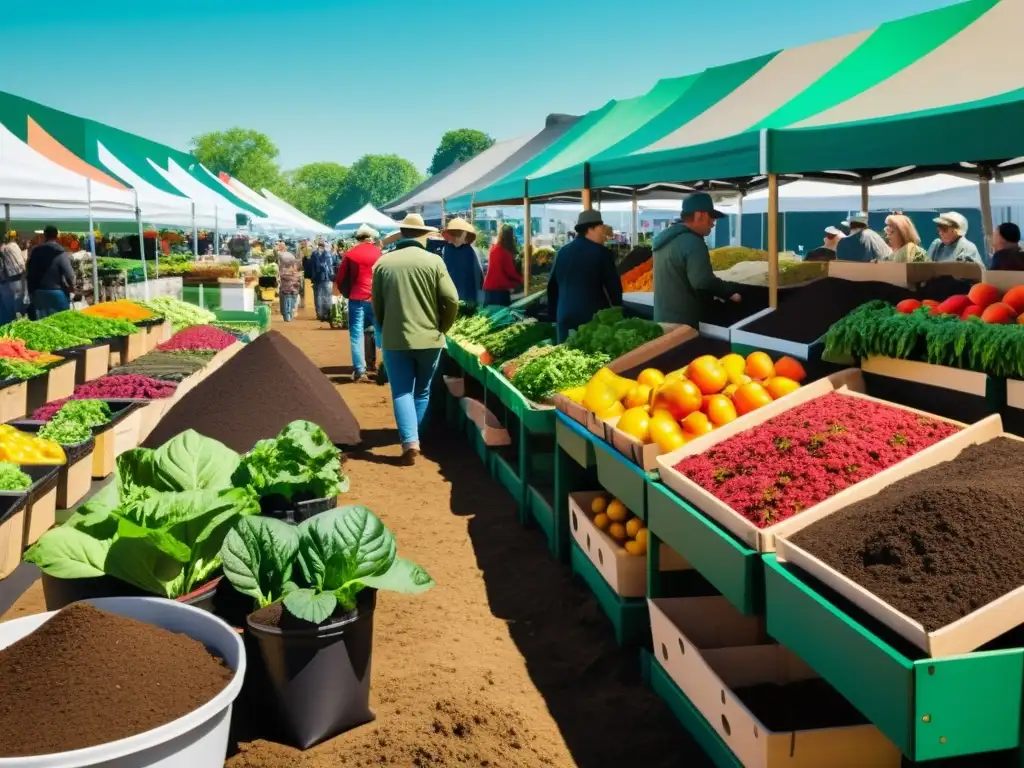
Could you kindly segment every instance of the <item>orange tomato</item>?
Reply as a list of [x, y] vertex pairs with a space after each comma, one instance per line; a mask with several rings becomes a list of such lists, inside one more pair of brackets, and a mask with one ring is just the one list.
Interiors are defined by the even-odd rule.
[[737, 414], [736, 409], [731, 399], [724, 395], [713, 395], [706, 398], [707, 402], [704, 411], [713, 425], [717, 426], [722, 426], [729, 423], [737, 418]]
[[801, 383], [807, 376], [806, 372], [801, 363], [792, 357], [784, 356], [775, 363], [775, 374]]
[[701, 405], [701, 392], [693, 382], [685, 379], [678, 379], [668, 382], [659, 389], [655, 395], [652, 405], [653, 410], [663, 409], [669, 411], [676, 421], [680, 421], [689, 414], [700, 409]]
[[775, 368], [769, 355], [762, 351], [756, 351], [747, 356], [746, 374], [753, 379], [762, 380], [769, 378], [775, 375]]
[[638, 384], [631, 389], [622, 402], [627, 409], [642, 407], [649, 404], [652, 391], [650, 386], [643, 384]]
[[650, 420], [651, 418], [644, 408], [632, 408], [624, 412], [615, 427], [626, 434], [643, 443], [647, 443], [651, 442], [650, 428]]
[[736, 392], [733, 397], [733, 403], [738, 414], [741, 415], [751, 412], [772, 402], [772, 397], [761, 383], [755, 381], [742, 385]]
[[778, 399], [798, 390], [800, 388], [800, 384], [792, 379], [781, 376], [776, 376], [764, 382], [764, 387], [773, 399]]
[[684, 433], [694, 436], [701, 436], [710, 433], [715, 427], [704, 413], [698, 411], [688, 415], [682, 424]]
[[642, 371], [638, 376], [637, 381], [639, 385], [645, 385], [654, 390], [661, 386], [665, 380], [664, 374], [660, 371], [656, 369], [650, 368]]
[[649, 422], [648, 426], [651, 441], [656, 444], [661, 452], [666, 453], [677, 449], [685, 443], [680, 426], [670, 413], [664, 411], [654, 412]]
[[688, 365], [688, 377], [700, 390], [703, 394], [708, 395], [720, 393], [729, 382], [727, 372], [720, 362], [712, 356], [708, 355], [696, 359]]

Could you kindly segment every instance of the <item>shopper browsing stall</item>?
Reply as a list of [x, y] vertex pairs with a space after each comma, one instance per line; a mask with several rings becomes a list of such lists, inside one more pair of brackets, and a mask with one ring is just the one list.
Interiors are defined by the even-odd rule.
[[886, 225], [885, 230], [889, 245], [892, 250], [891, 257], [885, 260], [903, 263], [923, 262], [928, 260], [928, 254], [922, 247], [920, 243], [920, 237], [911, 219], [901, 213], [894, 213], [886, 218]]
[[866, 263], [888, 260], [892, 254], [892, 250], [882, 237], [869, 227], [869, 218], [867, 213], [859, 213], [842, 223], [850, 229], [850, 235], [837, 244], [836, 251], [836, 260]]
[[742, 301], [736, 284], [719, 278], [714, 274], [705, 238], [714, 230], [715, 222], [725, 215], [714, 208], [712, 197], [706, 193], [695, 193], [684, 199], [680, 220], [658, 234], [653, 243], [654, 277], [654, 320], [658, 322], [677, 323], [697, 328], [700, 321], [700, 305], [699, 294], [706, 293], [737, 302]]
[[59, 233], [56, 227], [48, 226], [43, 230], [44, 242], [33, 247], [26, 269], [28, 288], [35, 313], [35, 318], [40, 319], [70, 308], [69, 297], [74, 288], [75, 280], [74, 272], [67, 254], [58, 240]]
[[513, 227], [507, 224], [502, 226], [497, 242], [490, 248], [486, 275], [483, 282], [484, 298], [485, 305], [509, 306], [511, 302], [511, 293], [523, 285], [523, 277], [515, 263], [517, 244]]
[[934, 240], [928, 250], [928, 259], [935, 262], [975, 262], [980, 264], [984, 263], [976, 246], [966, 238], [968, 227], [967, 219], [961, 214], [957, 212], [947, 212], [934, 219], [937, 226], [938, 238]]
[[333, 257], [322, 239], [317, 241], [316, 246], [310, 255], [308, 263], [308, 277], [312, 283], [314, 291], [314, 304], [317, 319], [322, 322], [329, 322], [330, 316], [332, 293], [332, 287], [335, 274]]
[[0, 324], [5, 324], [13, 320], [17, 314], [23, 311], [25, 292], [25, 256], [17, 242], [16, 233], [7, 233], [4, 238], [4, 243], [0, 248]]
[[999, 225], [992, 234], [993, 254], [990, 269], [995, 270], [1024, 270], [1024, 253], [1020, 245], [1021, 233], [1018, 225], [1011, 222], [1006, 222]]
[[449, 221], [442, 234], [445, 242], [441, 251], [442, 259], [457, 290], [460, 300], [475, 302], [479, 302], [483, 278], [480, 260], [474, 246], [477, 235], [475, 228], [462, 218], [456, 217]]
[[839, 241], [847, 236], [838, 228], [834, 226], [828, 226], [824, 231], [823, 245], [811, 251], [804, 260], [810, 262], [819, 262], [832, 261], [836, 259], [836, 247]]
[[559, 250], [552, 269], [547, 288], [549, 311], [556, 321], [558, 343], [565, 342], [569, 333], [590, 320], [599, 310], [622, 305], [622, 286], [616, 270], [614, 256], [605, 245], [607, 231], [599, 211], [585, 210], [579, 216], [575, 230], [577, 236]]
[[302, 278], [298, 260], [295, 256], [285, 250], [282, 242], [277, 255], [278, 271], [278, 288], [280, 299], [280, 311], [285, 322], [291, 322], [297, 307], [302, 283]]
[[[375, 320], [371, 300], [373, 270], [381, 255], [381, 250], [375, 243], [380, 234], [364, 223], [355, 233], [356, 245], [345, 253], [338, 270], [337, 285], [340, 294], [348, 300], [348, 319], [354, 381], [366, 381], [367, 369], [376, 371], [376, 349], [381, 347], [381, 331]], [[373, 359], [367, 359], [364, 344], [364, 334], [371, 329], [375, 340]]]
[[419, 454], [419, 428], [426, 415], [431, 385], [445, 341], [445, 333], [455, 321], [458, 310], [458, 295], [442, 259], [426, 250], [427, 235], [437, 230], [426, 225], [421, 215], [409, 214], [400, 225], [400, 239], [393, 250], [380, 258], [373, 272], [371, 298], [373, 312], [381, 328], [383, 355], [392, 394], [395, 417], [401, 439], [404, 464], [413, 465]]

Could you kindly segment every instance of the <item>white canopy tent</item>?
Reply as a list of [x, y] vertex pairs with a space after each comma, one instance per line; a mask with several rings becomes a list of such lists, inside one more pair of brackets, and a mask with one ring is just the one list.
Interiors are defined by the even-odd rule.
[[261, 190], [262, 195], [265, 200], [290, 216], [299, 224], [303, 231], [315, 234], [327, 234], [333, 231], [331, 228], [315, 220], [303, 213], [286, 201], [273, 194], [270, 190], [264, 188]]
[[380, 211], [370, 204], [367, 205], [336, 223], [334, 229], [340, 231], [357, 229], [361, 225], [365, 224], [383, 232], [389, 232], [398, 229], [398, 223], [393, 219]]
[[255, 231], [267, 234], [296, 235], [300, 231], [296, 223], [292, 218], [277, 210], [264, 198], [233, 177], [228, 181], [228, 187], [236, 196], [266, 213], [266, 217], [252, 217], [252, 226]]
[[171, 184], [188, 197], [195, 203], [197, 211], [202, 207], [215, 212], [217, 222], [220, 230], [235, 230], [235, 217], [238, 212], [253, 215], [248, 211], [242, 211], [235, 205], [193, 177], [172, 159], [168, 159], [168, 168], [165, 169], [147, 157], [148, 162]]

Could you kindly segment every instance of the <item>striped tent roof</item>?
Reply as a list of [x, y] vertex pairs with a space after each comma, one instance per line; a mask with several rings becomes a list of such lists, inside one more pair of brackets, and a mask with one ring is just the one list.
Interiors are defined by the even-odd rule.
[[769, 172], [850, 181], [878, 181], [942, 169], [978, 172], [960, 161], [998, 162], [1009, 169], [1023, 153], [1019, 128], [1024, 112], [1024, 73], [1013, 45], [992, 45], [1008, 31], [1024, 27], [1023, 0], [970, 0], [962, 3], [888, 23], [874, 29], [779, 52], [733, 90], [665, 135], [629, 152], [593, 158], [590, 168], [591, 187], [642, 186], [655, 183], [716, 179], [755, 180]]

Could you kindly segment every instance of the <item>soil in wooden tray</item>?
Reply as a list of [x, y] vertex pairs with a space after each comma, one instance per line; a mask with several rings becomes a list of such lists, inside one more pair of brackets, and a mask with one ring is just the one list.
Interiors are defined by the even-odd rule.
[[811, 679], [783, 685], [769, 683], [734, 689], [734, 693], [753, 715], [768, 729], [775, 732], [784, 732], [843, 727], [867, 723], [866, 718], [823, 679]]
[[[742, 298], [741, 302], [734, 302], [729, 299], [722, 299], [707, 293], [700, 294], [701, 315], [701, 322], [717, 326], [728, 327], [737, 323], [765, 309], [769, 306], [768, 288], [760, 286], [741, 286], [736, 289]], [[785, 293], [780, 291], [780, 303]]]
[[785, 301], [773, 312], [744, 327], [743, 331], [798, 343], [810, 344], [818, 340], [828, 331], [829, 327], [858, 306], [872, 300], [883, 300], [895, 304], [905, 299], [914, 297], [914, 292], [888, 283], [871, 281], [850, 281], [837, 278], [824, 278], [792, 291]]
[[88, 604], [75, 603], [62, 610], [35, 631], [0, 652], [0, 757], [39, 755], [80, 749], [133, 736], [178, 719], [213, 699], [232, 680], [233, 672], [194, 639], [136, 620], [104, 612]]
[[144, 447], [157, 448], [184, 430], [193, 429], [240, 452], [249, 451], [258, 440], [275, 437], [286, 425], [295, 420], [308, 420], [321, 427], [334, 444], [356, 446], [361, 441], [358, 421], [330, 381], [305, 354], [278, 332], [272, 331], [257, 338], [196, 386], [168, 411], [144, 443]]
[[893, 406], [832, 392], [786, 411], [747, 431], [727, 439], [700, 454], [686, 457], [673, 467], [760, 528], [771, 526], [822, 502], [847, 487], [868, 478], [958, 431], [955, 425]]
[[984, 444], [968, 447], [955, 459], [898, 481], [869, 499], [847, 507], [794, 535], [793, 542], [933, 632], [1024, 585], [1024, 500], [1020, 493], [1020, 479], [1024, 473], [1024, 453], [1021, 442], [999, 437]]

